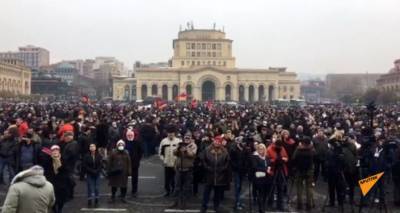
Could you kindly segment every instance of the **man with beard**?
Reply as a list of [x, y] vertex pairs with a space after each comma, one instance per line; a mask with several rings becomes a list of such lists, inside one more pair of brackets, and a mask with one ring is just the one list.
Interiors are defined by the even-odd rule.
[[139, 141], [136, 140], [134, 132], [132, 130], [128, 130], [126, 133], [126, 144], [125, 148], [128, 152], [130, 157], [131, 163], [130, 162], [131, 168], [131, 182], [132, 186], [131, 190], [131, 194], [132, 198], [137, 196], [138, 185], [138, 181], [140, 162], [143, 155], [143, 150], [142, 146]]

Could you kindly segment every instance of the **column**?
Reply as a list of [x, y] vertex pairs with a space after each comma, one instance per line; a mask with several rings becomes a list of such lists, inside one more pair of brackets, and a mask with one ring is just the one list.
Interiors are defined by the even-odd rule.
[[259, 89], [257, 85], [255, 85], [254, 88], [254, 102], [260, 101], [259, 100], [258, 93], [258, 89]]
[[246, 85], [244, 85], [244, 99], [245, 101], [249, 101], [249, 87]]
[[142, 99], [143, 100], [141, 88], [141, 84], [137, 83], [136, 86], [136, 97], [137, 101], [138, 99]]

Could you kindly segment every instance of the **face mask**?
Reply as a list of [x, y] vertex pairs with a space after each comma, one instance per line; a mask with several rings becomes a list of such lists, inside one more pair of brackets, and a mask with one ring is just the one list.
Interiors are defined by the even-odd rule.
[[124, 149], [124, 147], [122, 146], [118, 146], [118, 150], [121, 151], [125, 150]]

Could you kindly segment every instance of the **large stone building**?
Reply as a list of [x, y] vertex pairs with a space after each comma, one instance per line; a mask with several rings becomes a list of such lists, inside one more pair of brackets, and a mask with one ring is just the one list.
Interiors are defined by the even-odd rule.
[[0, 58], [5, 59], [18, 59], [23, 61], [25, 66], [26, 66], [32, 69], [37, 69], [41, 67], [48, 66], [49, 64], [50, 56], [49, 51], [43, 48], [34, 46], [32, 45], [28, 45], [23, 47], [19, 47], [19, 51], [15, 52], [0, 52]]
[[[297, 79], [296, 73], [287, 71], [286, 68], [252, 69], [247, 69], [237, 68], [235, 64], [236, 60], [232, 53], [232, 40], [228, 39], [223, 31], [212, 29], [194, 29], [193, 26], [189, 29], [178, 32], [178, 38], [173, 40], [173, 56], [167, 68], [164, 67], [160, 68], [156, 67], [144, 68], [140, 67], [135, 69], [136, 91], [137, 99], [143, 99], [148, 96], [159, 96], [167, 100], [174, 100], [176, 96], [181, 93], [186, 93], [189, 98], [204, 101], [210, 100], [229, 101], [246, 101], [250, 102], [259, 101], [264, 101], [278, 99], [298, 99], [300, 95], [300, 83]], [[134, 83], [114, 81], [114, 92], [123, 91], [132, 91], [128, 87], [134, 86]], [[122, 97], [126, 97], [122, 94], [115, 94], [113, 98]]]
[[381, 75], [380, 77], [377, 81], [377, 86], [380, 90], [390, 92], [394, 92], [399, 95], [400, 93], [400, 59], [398, 59], [394, 61], [394, 67], [390, 69], [388, 73], [386, 74]]
[[0, 92], [5, 94], [7, 93], [11, 95], [31, 95], [31, 71], [28, 67], [24, 66], [22, 61], [17, 59], [0, 59]]

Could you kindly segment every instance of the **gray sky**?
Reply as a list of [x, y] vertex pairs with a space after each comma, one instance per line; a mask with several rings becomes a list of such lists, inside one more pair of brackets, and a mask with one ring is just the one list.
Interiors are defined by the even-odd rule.
[[218, 29], [224, 26], [227, 37], [234, 40], [233, 49], [239, 68], [266, 68], [270, 66], [287, 66], [290, 70], [302, 73], [307, 73], [382, 72], [387, 72], [393, 65], [394, 59], [400, 58], [400, 0], [262, 0], [258, 1], [218, 0], [143, 0], [139, 1], [129, 0], [0, 0], [0, 51], [16, 50], [18, 46], [31, 44], [44, 47], [51, 51], [51, 63], [64, 59], [93, 58], [97, 56], [114, 56], [121, 60], [131, 69], [135, 60], [146, 62], [167, 61], [172, 55], [172, 39], [176, 38], [180, 25], [185, 26], [186, 21], [193, 21], [196, 28], [211, 28], [215, 21]]

